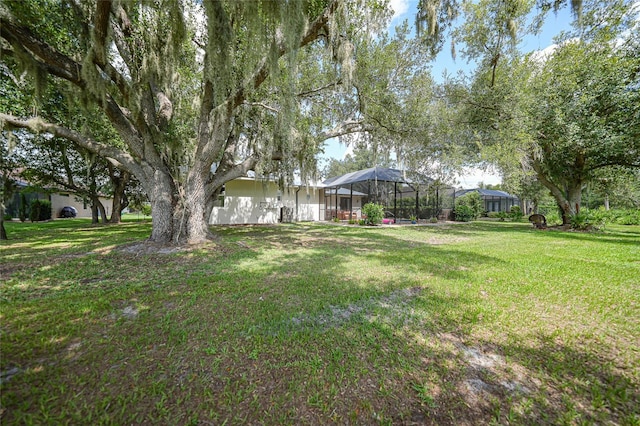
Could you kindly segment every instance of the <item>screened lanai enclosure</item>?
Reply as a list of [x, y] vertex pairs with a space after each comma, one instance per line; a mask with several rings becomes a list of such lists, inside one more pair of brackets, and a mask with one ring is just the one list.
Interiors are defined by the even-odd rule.
[[441, 220], [449, 219], [454, 205], [455, 188], [449, 186], [427, 177], [396, 169], [375, 167], [327, 179], [323, 183], [325, 187], [325, 220], [331, 220], [336, 218], [340, 220], [357, 219], [362, 218], [362, 206], [370, 202], [382, 204], [388, 222], [397, 223], [410, 222], [411, 218], [426, 219], [437, 218]]

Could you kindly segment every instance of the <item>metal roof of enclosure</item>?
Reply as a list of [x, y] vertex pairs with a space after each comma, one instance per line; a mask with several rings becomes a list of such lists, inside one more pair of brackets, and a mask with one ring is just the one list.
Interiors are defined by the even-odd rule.
[[470, 192], [477, 192], [481, 195], [486, 196], [502, 197], [509, 198], [517, 198], [517, 197], [506, 192], [498, 190], [494, 190], [481, 188], [474, 189], [466, 189], [457, 191], [456, 194], [457, 197], [464, 195]]
[[[346, 186], [355, 183], [369, 181], [404, 183], [410, 184], [414, 181], [406, 177], [406, 173], [398, 169], [375, 167], [366, 169], [353, 172], [340, 176], [327, 179], [323, 182], [325, 186], [334, 187]], [[420, 182], [426, 184], [433, 182], [431, 178], [424, 177], [425, 182]]]
[[[325, 201], [329, 214], [324, 216], [328, 219], [337, 218], [358, 218], [358, 208], [354, 213], [353, 196], [362, 196], [361, 203], [374, 202], [382, 204], [387, 210], [386, 215], [395, 218], [414, 216], [425, 219], [440, 215], [442, 205], [439, 190], [445, 188], [430, 178], [423, 176], [411, 174], [398, 169], [374, 167], [331, 178], [324, 181], [325, 189]], [[451, 199], [453, 196], [453, 190], [448, 187], [450, 193]], [[339, 200], [339, 195], [343, 195]]]

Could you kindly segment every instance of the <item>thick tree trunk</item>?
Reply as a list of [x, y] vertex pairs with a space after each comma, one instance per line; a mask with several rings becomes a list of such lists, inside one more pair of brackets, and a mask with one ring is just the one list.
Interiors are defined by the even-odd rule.
[[126, 194], [126, 190], [131, 178], [131, 173], [122, 170], [120, 176], [116, 175], [116, 171], [114, 167], [110, 165], [109, 170], [111, 181], [114, 187], [113, 194], [111, 219], [108, 222], [116, 224], [121, 222], [122, 212], [129, 204]]
[[208, 218], [206, 192], [206, 183], [209, 168], [197, 161], [189, 175], [185, 187], [184, 204], [178, 209], [177, 214], [181, 216], [176, 218], [179, 222], [181, 227], [179, 234], [179, 241], [191, 244], [196, 244], [204, 242], [210, 239], [212, 235], [209, 229], [207, 220]]
[[542, 169], [538, 163], [534, 162], [533, 167], [536, 172], [536, 176], [540, 182], [549, 190], [555, 199], [562, 216], [563, 225], [569, 225], [571, 217], [579, 212], [581, 202], [582, 186], [582, 180], [576, 179], [565, 181], [562, 189], [557, 185], [543, 173]]
[[92, 220], [92, 224], [98, 224], [99, 222], [99, 214], [97, 205], [94, 203], [91, 204]]
[[129, 204], [125, 191], [124, 187], [120, 188], [116, 187], [114, 191], [112, 203], [112, 211], [109, 223], [116, 224], [121, 222], [122, 212]]
[[153, 226], [151, 240], [160, 243], [185, 244], [198, 244], [209, 240], [212, 236], [205, 217], [205, 203], [202, 199], [202, 194], [185, 191], [184, 197], [171, 203], [166, 202], [166, 196], [160, 199], [153, 197], [151, 202], [152, 206], [152, 222]]
[[91, 196], [92, 224], [96, 224], [100, 223], [105, 224], [107, 223], [106, 215], [106, 211], [104, 206], [101, 202], [97, 196]]
[[5, 210], [4, 205], [0, 205], [0, 240], [7, 240], [8, 238], [5, 227], [4, 226], [4, 218]]
[[166, 244], [174, 242], [179, 242], [174, 237], [174, 222], [173, 217], [176, 204], [177, 192], [174, 187], [172, 179], [170, 175], [161, 171], [155, 170], [147, 181], [143, 183], [151, 204], [152, 228], [152, 233], [150, 239], [153, 242]]
[[126, 206], [127, 205], [123, 206], [123, 205], [119, 199], [117, 203], [115, 197], [114, 198], [114, 199], [112, 203], [112, 212], [109, 221], [109, 223], [113, 224], [117, 224], [121, 222], [122, 218], [122, 211]]
[[566, 196], [561, 199], [555, 198], [561, 208], [562, 214], [563, 225], [568, 225], [571, 221], [571, 217], [579, 213], [581, 202], [582, 184], [580, 183], [572, 182], [571, 186], [566, 188]]
[[99, 200], [96, 200], [97, 205], [100, 216], [100, 221], [102, 224], [106, 224], [107, 222], [106, 210], [103, 204]]

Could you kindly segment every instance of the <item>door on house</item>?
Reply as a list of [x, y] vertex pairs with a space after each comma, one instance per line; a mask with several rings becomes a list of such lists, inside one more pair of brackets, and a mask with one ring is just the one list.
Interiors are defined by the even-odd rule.
[[340, 200], [340, 210], [343, 211], [351, 211], [351, 199], [346, 197], [341, 197]]

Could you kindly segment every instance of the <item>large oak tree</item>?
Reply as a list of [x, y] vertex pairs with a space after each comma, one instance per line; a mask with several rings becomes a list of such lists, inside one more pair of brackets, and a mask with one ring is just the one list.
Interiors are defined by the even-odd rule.
[[[586, 2], [573, 32], [564, 35], [554, 50], [522, 56], [514, 45], [496, 42], [508, 39], [512, 21], [503, 19], [500, 13], [488, 15], [471, 5], [469, 10], [483, 13], [471, 25], [467, 19], [465, 34], [468, 54], [478, 59], [479, 65], [470, 84], [461, 84], [453, 99], [460, 106], [459, 125], [467, 129], [486, 159], [498, 164], [503, 173], [514, 181], [515, 175], [532, 176], [552, 194], [560, 208], [565, 225], [580, 209], [582, 190], [604, 170], [614, 166], [631, 168], [640, 166], [640, 109], [640, 59], [637, 37], [637, 19], [630, 4], [622, 0], [611, 0], [604, 9], [601, 2]], [[498, 31], [489, 31], [496, 23]]]
[[[15, 116], [10, 110], [0, 112], [0, 120], [5, 128], [21, 127], [62, 137], [114, 162], [137, 178], [151, 200], [153, 219], [152, 242], [201, 242], [209, 236], [208, 217], [215, 193], [228, 181], [254, 170], [270, 172], [275, 160], [289, 166], [295, 158], [303, 163], [313, 157], [321, 140], [345, 131], [338, 123], [334, 132], [326, 129], [319, 135], [310, 135], [294, 126], [309, 105], [299, 101], [298, 82], [305, 77], [297, 56], [301, 49], [323, 45], [327, 53], [314, 60], [339, 77], [341, 85], [347, 85], [352, 75], [352, 40], [355, 35], [370, 36], [367, 17], [373, 16], [372, 22], [379, 22], [387, 10], [375, 2], [344, 2], [331, 0], [278, 2], [270, 1], [237, 2], [233, 1], [104, 1], [94, 2], [52, 0], [45, 2], [5, 2], [0, 11], [3, 62], [11, 58], [5, 65], [30, 70], [40, 84], [49, 77], [66, 82], [66, 96], [80, 100], [88, 107], [100, 110], [119, 134], [124, 146], [96, 140], [79, 129], [66, 127], [42, 114], [35, 117]], [[336, 86], [323, 84], [309, 93]]]
[[521, 120], [505, 122], [505, 134], [510, 134], [519, 146], [513, 153], [519, 154], [518, 161], [534, 173], [538, 181], [550, 191], [560, 208], [564, 224], [569, 223], [571, 217], [579, 212], [583, 190], [589, 182], [595, 181], [605, 171], [615, 167], [640, 168], [640, 49], [632, 27], [637, 26], [636, 16], [625, 2], [611, 2], [608, 8], [587, 9], [575, 38], [567, 39], [548, 55], [532, 55], [520, 64], [517, 85], [522, 94], [519, 105], [512, 104], [512, 110], [520, 109]]

